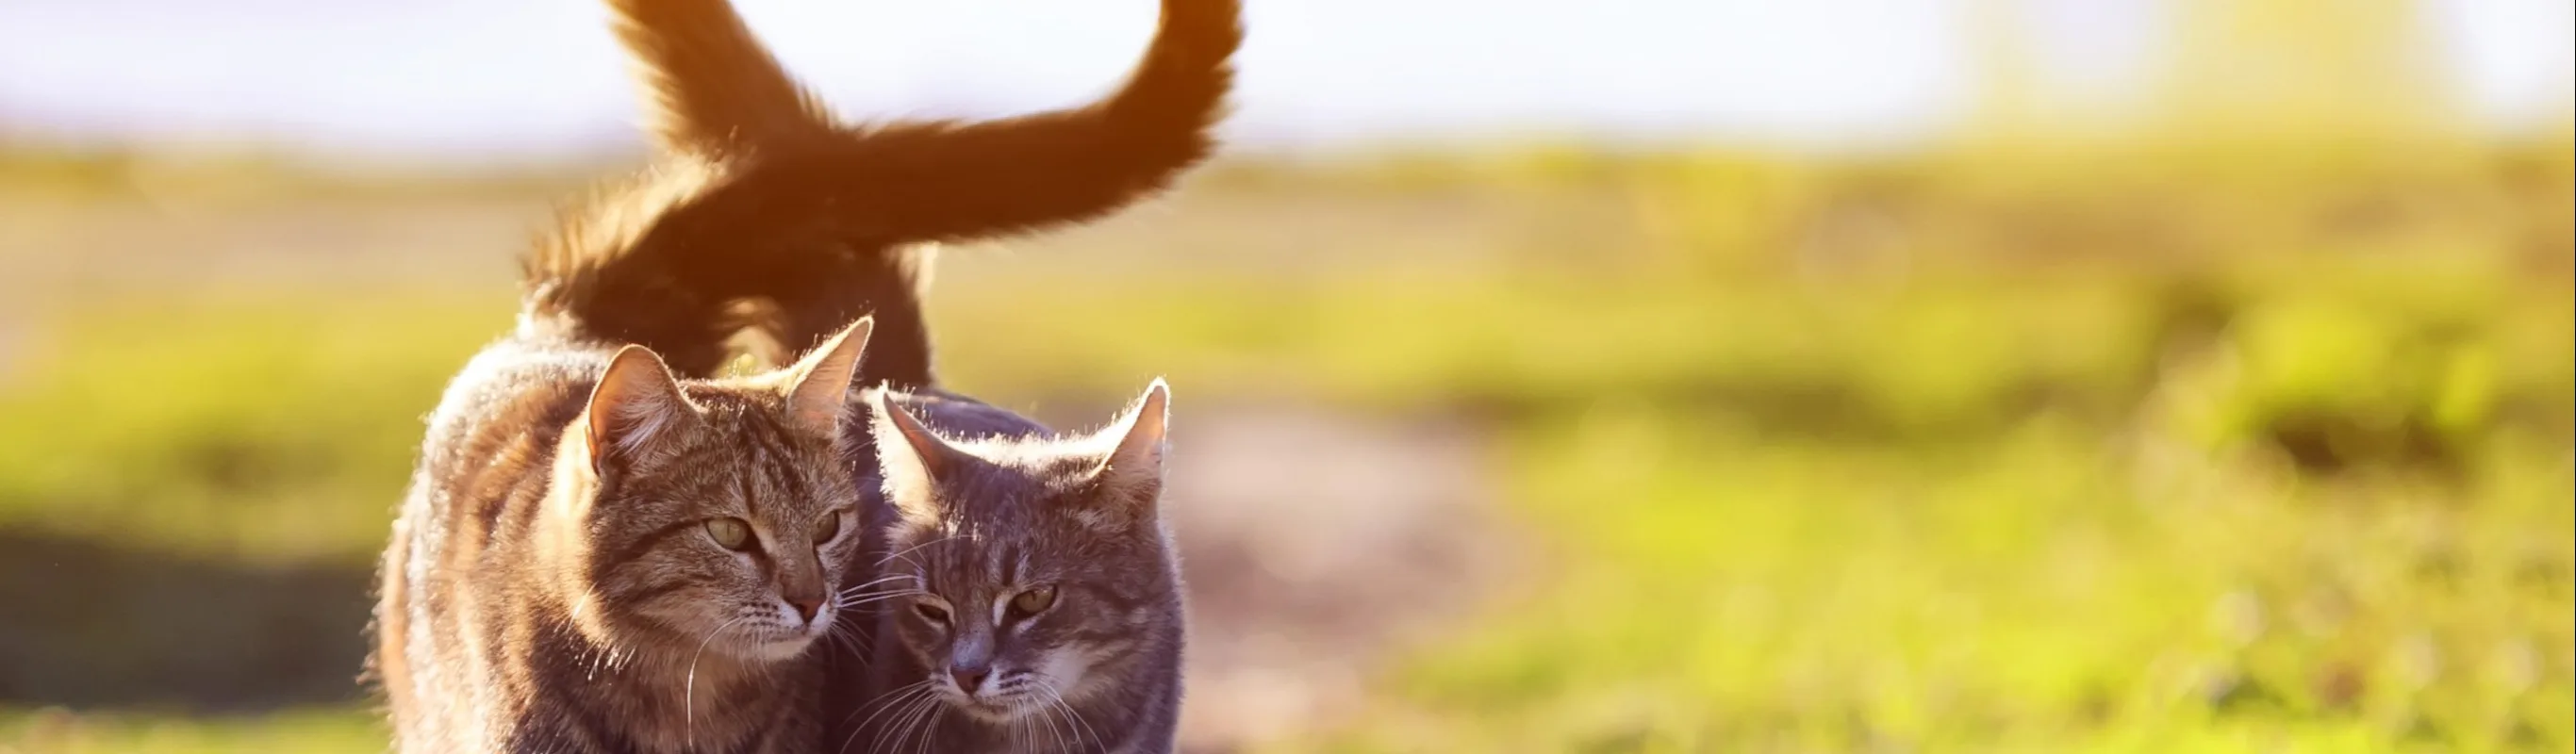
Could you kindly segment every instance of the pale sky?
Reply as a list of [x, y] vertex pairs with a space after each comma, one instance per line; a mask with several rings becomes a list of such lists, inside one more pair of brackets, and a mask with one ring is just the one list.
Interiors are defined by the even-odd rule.
[[[1249, 0], [1234, 138], [1298, 145], [1389, 138], [1504, 138], [1537, 134], [1684, 136], [1790, 144], [1900, 139], [1936, 128], [1968, 104], [1972, 60], [1967, 10], [1980, 0]], [[0, 3], [0, 128], [52, 138], [110, 139], [151, 136], [447, 157], [520, 155], [623, 145], [632, 139], [633, 88], [594, 0], [8, 0]], [[1079, 101], [1116, 81], [1151, 31], [1155, 0], [736, 0], [746, 17], [792, 67], [850, 116], [994, 114]], [[2430, 0], [2425, 30], [2465, 106], [2505, 125], [2564, 107], [2572, 77], [2569, 0]], [[2164, 5], [2156, 0], [2024, 0], [2027, 23], [2055, 75], [2116, 86], [2152, 52]]]

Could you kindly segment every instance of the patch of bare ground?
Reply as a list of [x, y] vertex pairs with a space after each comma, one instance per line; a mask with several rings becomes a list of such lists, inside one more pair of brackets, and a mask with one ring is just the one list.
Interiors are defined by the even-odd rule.
[[1195, 754], [1236, 751], [1287, 734], [1327, 727], [1359, 709], [1368, 678], [1415, 641], [1483, 601], [1505, 578], [1521, 552], [1491, 506], [1498, 497], [1485, 438], [1468, 422], [1361, 417], [1305, 408], [1226, 405], [1177, 414], [1167, 508], [1180, 542], [1191, 610], [1183, 748]]

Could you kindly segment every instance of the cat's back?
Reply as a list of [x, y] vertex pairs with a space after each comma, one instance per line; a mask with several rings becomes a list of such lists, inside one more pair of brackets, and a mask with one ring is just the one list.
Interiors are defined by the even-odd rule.
[[894, 402], [904, 407], [929, 428], [954, 437], [983, 437], [994, 436], [1018, 438], [1034, 437], [1052, 434], [1053, 430], [1027, 417], [972, 398], [936, 389], [927, 389], [914, 393], [899, 393], [893, 396]]
[[416, 540], [453, 545], [482, 545], [496, 534], [506, 533], [506, 508], [541, 490], [563, 431], [579, 414], [609, 355], [598, 349], [506, 339], [477, 354], [450, 384], [433, 414], [401, 520], [415, 527], [440, 527], [411, 532]]
[[485, 558], [496, 546], [505, 548], [541, 500], [556, 446], [564, 428], [577, 417], [608, 355], [593, 350], [510, 338], [481, 350], [452, 380], [432, 414], [412, 480], [381, 565], [374, 668], [400, 729], [436, 739], [397, 741], [400, 751], [470, 750], [500, 699], [491, 698], [497, 689], [475, 658], [487, 655], [488, 595], [510, 588], [509, 558]]

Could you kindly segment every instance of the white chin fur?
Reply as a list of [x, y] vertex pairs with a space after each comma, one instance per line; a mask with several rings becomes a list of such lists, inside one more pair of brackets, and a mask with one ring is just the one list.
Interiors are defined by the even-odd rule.
[[958, 696], [947, 700], [950, 707], [973, 718], [989, 723], [997, 724], [1014, 722], [1024, 717], [1034, 709], [1017, 698], [1005, 700], [988, 697], [982, 700], [971, 700]]
[[763, 637], [740, 645], [739, 654], [746, 659], [769, 662], [777, 662], [791, 659], [801, 654], [812, 646], [816, 637], [812, 633], [799, 632], [795, 633], [781, 633]]

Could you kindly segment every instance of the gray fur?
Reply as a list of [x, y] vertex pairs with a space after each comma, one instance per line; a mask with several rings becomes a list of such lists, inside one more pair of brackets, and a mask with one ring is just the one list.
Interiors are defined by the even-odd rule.
[[[957, 396], [886, 394], [871, 399], [877, 462], [862, 470], [884, 487], [871, 515], [881, 538], [876, 599], [863, 617], [873, 647], [853, 693], [825, 719], [843, 719], [825, 749], [840, 752], [917, 751], [1053, 754], [1171, 751], [1179, 716], [1185, 611], [1176, 553], [1159, 510], [1161, 401], [1142, 402], [1100, 433], [1061, 435], [1023, 417]], [[1142, 444], [1119, 442], [1132, 432], [1150, 432], [1151, 468], [1110, 468], [1109, 461]], [[1013, 595], [1040, 585], [1055, 589], [1053, 604], [1029, 616], [1012, 611]], [[968, 700], [953, 667], [989, 666], [986, 701]], [[906, 463], [934, 466], [926, 481], [907, 482]], [[924, 605], [945, 606], [945, 622], [926, 616]], [[917, 418], [921, 435], [905, 436], [903, 418]], [[1149, 407], [1151, 423], [1135, 421]]]

